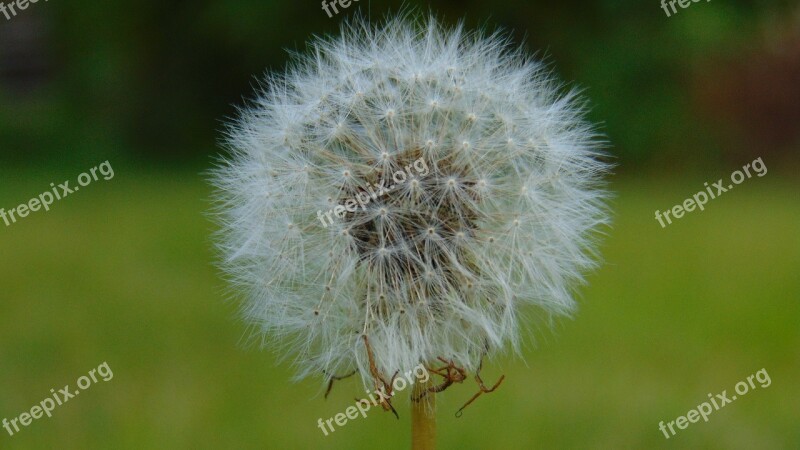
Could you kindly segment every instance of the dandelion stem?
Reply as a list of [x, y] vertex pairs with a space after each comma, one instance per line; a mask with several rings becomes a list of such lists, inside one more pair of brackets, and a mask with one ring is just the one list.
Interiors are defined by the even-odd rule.
[[411, 408], [412, 430], [412, 450], [435, 450], [436, 429], [435, 406], [435, 394], [423, 395], [426, 390], [433, 385], [429, 379], [426, 383], [416, 383], [412, 395]]

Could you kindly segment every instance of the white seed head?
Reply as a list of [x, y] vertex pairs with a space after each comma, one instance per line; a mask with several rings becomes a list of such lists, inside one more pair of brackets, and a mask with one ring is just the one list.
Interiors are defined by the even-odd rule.
[[[390, 375], [442, 357], [474, 372], [482, 357], [508, 346], [518, 350], [520, 341], [519, 313], [530, 304], [548, 317], [567, 315], [575, 309], [572, 289], [595, 264], [595, 228], [608, 222], [602, 178], [609, 166], [600, 159], [602, 141], [583, 117], [584, 107], [574, 92], [559, 94], [560, 85], [542, 63], [508, 47], [508, 39], [500, 35], [469, 34], [460, 26], [448, 30], [432, 18], [421, 23], [403, 16], [375, 27], [359, 19], [343, 26], [341, 37], [315, 39], [307, 56], [298, 56], [283, 76], [273, 76], [227, 132], [227, 146], [232, 155], [216, 169], [213, 180], [219, 191], [220, 247], [229, 279], [246, 293], [242, 312], [269, 344], [282, 344], [299, 369], [298, 376], [340, 374], [356, 368], [366, 382], [373, 378], [362, 334], [367, 336], [378, 370]], [[324, 213], [360, 196], [370, 199], [342, 218]], [[376, 191], [381, 179], [394, 188], [380, 196]], [[404, 171], [411, 182], [394, 183], [392, 175]]]

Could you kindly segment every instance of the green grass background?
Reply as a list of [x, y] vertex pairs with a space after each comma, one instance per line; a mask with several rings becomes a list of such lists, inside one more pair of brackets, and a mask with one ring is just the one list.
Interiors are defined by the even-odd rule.
[[[273, 353], [242, 345], [245, 328], [236, 318], [236, 305], [225, 301], [225, 287], [214, 267], [209, 235], [214, 227], [204, 216], [210, 191], [200, 175], [115, 166], [115, 179], [96, 183], [8, 228], [0, 224], [0, 419], [18, 416], [58, 389], [106, 361], [114, 371], [114, 380], [96, 385], [12, 437], [0, 428], [0, 449], [140, 449], [144, 448], [317, 449], [405, 449], [410, 444], [408, 400], [396, 401], [401, 420], [375, 409], [325, 438], [315, 423], [344, 410], [363, 391], [353, 379], [338, 383], [329, 399], [323, 400], [320, 380], [291, 383], [291, 368], [276, 364]], [[772, 168], [765, 177], [751, 179], [663, 230], [654, 219], [654, 211], [675, 205], [726, 172], [666, 181], [644, 176], [613, 180], [615, 222], [603, 246], [604, 266], [589, 277], [590, 285], [580, 290], [581, 309], [573, 320], [560, 321], [555, 330], [533, 332], [537, 340], [524, 350], [525, 362], [508, 354], [491, 362], [485, 371], [487, 383], [504, 373], [507, 379], [497, 392], [480, 398], [457, 420], [453, 412], [476, 391], [473, 382], [455, 386], [439, 397], [439, 447], [443, 449], [578, 449], [589, 448], [796, 449], [800, 447], [800, 274], [800, 208], [798, 182]], [[756, 389], [667, 441], [657, 428], [658, 423], [675, 419], [706, 399], [708, 393], [732, 392], [735, 384], [765, 367], [773, 384]], [[49, 173], [0, 172], [0, 206], [8, 209], [81, 172], [68, 169]]]

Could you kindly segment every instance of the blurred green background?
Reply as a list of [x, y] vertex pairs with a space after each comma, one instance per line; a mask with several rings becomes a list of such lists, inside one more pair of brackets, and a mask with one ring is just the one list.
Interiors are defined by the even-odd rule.
[[[284, 67], [288, 50], [302, 50], [310, 35], [336, 32], [341, 20], [359, 13], [378, 19], [402, 3], [361, 1], [329, 19], [317, 1], [38, 1], [9, 21], [0, 14], [0, 207], [9, 209], [108, 159], [116, 174], [8, 227], [0, 221], [0, 419], [10, 420], [107, 360], [115, 375], [11, 437], [0, 427], [0, 449], [281, 448], [408, 448], [410, 440], [407, 401], [398, 402], [401, 421], [376, 409], [325, 438], [315, 424], [344, 410], [362, 391], [354, 379], [338, 383], [327, 401], [320, 381], [290, 382], [290, 368], [275, 363], [275, 355], [243, 344], [245, 332], [216, 269], [209, 236], [215, 227], [204, 215], [211, 192], [202, 174], [221, 151], [216, 145], [222, 124], [251, 93], [257, 76]], [[486, 368], [486, 381], [507, 375], [499, 391], [482, 397], [457, 420], [452, 415], [475, 391], [472, 382], [453, 387], [440, 397], [440, 449], [610, 448], [800, 449], [800, 181], [800, 8], [796, 2], [700, 1], [668, 18], [656, 1], [510, 2], [440, 1], [403, 3], [439, 13], [449, 23], [464, 17], [469, 27], [503, 27], [517, 43], [544, 57], [570, 86], [580, 86], [609, 141], [618, 171], [611, 181], [615, 219], [602, 250], [606, 262], [580, 291], [581, 308], [574, 320], [561, 321], [554, 331], [534, 330], [523, 360], [503, 355]], [[652, 215], [668, 208], [760, 156], [769, 170], [662, 230]], [[660, 421], [670, 421], [764, 367], [773, 384], [754, 390], [667, 441], [657, 427]]]

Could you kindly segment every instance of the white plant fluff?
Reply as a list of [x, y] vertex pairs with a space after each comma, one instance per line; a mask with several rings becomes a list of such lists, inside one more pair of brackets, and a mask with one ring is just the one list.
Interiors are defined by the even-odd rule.
[[[278, 346], [298, 367], [298, 377], [358, 372], [366, 383], [376, 382], [369, 360], [374, 355], [374, 366], [387, 377], [441, 357], [474, 373], [484, 357], [506, 347], [520, 349], [520, 314], [529, 304], [545, 318], [567, 315], [574, 310], [573, 287], [582, 281], [582, 274], [595, 265], [596, 229], [608, 221], [603, 177], [610, 167], [602, 160], [602, 140], [585, 119], [583, 104], [574, 91], [565, 93], [544, 64], [511, 47], [503, 34], [467, 33], [461, 25], [449, 29], [433, 18], [420, 21], [404, 16], [374, 26], [361, 18], [343, 25], [340, 37], [314, 39], [307, 54], [297, 55], [284, 74], [268, 76], [255, 98], [226, 130], [226, 146], [231, 154], [214, 171], [221, 228], [219, 239], [224, 269], [239, 292], [244, 292], [243, 313], [265, 345]], [[369, 203], [339, 214], [322, 224], [319, 215], [360, 196], [369, 198]], [[381, 196], [372, 193], [383, 179], [395, 187]], [[409, 179], [395, 185], [395, 173], [405, 171]]]

